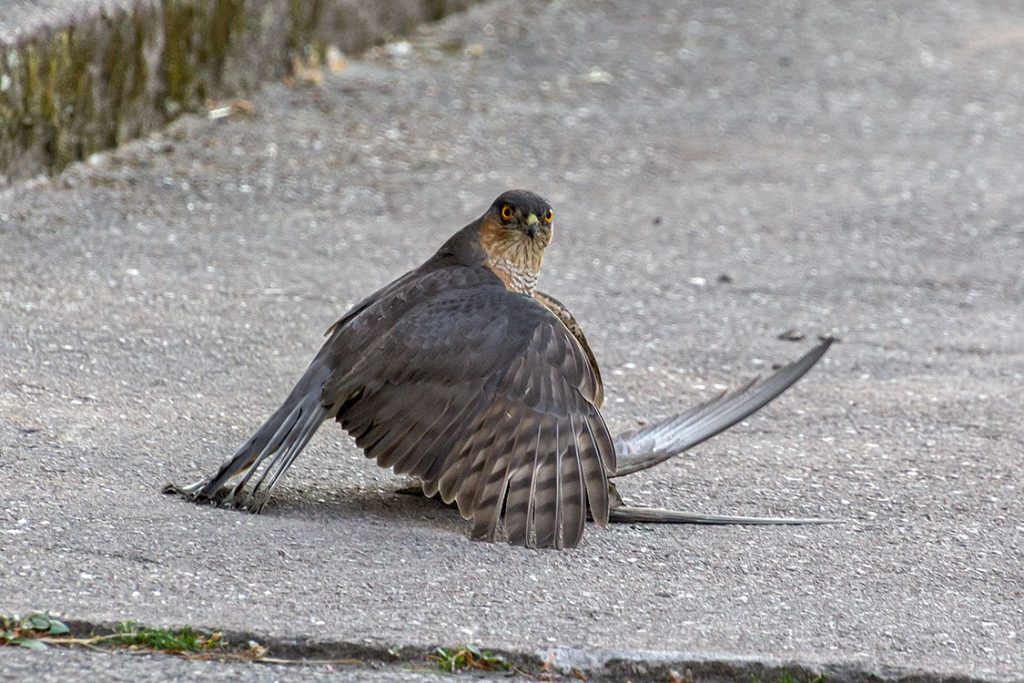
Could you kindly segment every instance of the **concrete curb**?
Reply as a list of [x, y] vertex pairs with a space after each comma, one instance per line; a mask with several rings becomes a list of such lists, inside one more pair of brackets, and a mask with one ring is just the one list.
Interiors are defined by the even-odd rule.
[[351, 53], [468, 6], [475, 0], [395, 0], [385, 3], [362, 0], [322, 0], [318, 2], [277, 2], [273, 0], [126, 0], [121, 2], [52, 0], [45, 5], [11, 3], [0, 20], [0, 185], [40, 173], [58, 171], [68, 164], [159, 128], [182, 111], [193, 110], [208, 100], [239, 95], [263, 80], [283, 76], [294, 59], [321, 58], [328, 45]]
[[[983, 683], [984, 679], [953, 673], [943, 673], [884, 666], [867, 662], [855, 663], [818, 662], [669, 651], [586, 651], [570, 648], [541, 649], [536, 651], [516, 651], [479, 644], [480, 649], [500, 655], [520, 673], [532, 678], [565, 678], [569, 680], [611, 681], [634, 680], [672, 681], [704, 681], [710, 683], [728, 683], [740, 681], [827, 681], [831, 683]], [[420, 644], [390, 644], [370, 638], [362, 642], [276, 638], [257, 633], [227, 630], [222, 633], [228, 643], [258, 642], [273, 658], [291, 660], [295, 663], [350, 660], [363, 662], [369, 668], [414, 667], [428, 665], [437, 647], [455, 647], [455, 642], [427, 646]], [[76, 636], [115, 634], [118, 624], [84, 619], [63, 619]], [[217, 629], [199, 629], [208, 633]]]

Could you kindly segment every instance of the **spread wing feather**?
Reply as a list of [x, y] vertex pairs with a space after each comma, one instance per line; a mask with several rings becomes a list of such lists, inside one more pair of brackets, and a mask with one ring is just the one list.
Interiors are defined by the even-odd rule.
[[806, 353], [803, 357], [784, 367], [768, 378], [759, 382], [756, 378], [735, 392], [722, 394], [671, 418], [636, 431], [619, 435], [615, 442], [618, 468], [613, 476], [620, 476], [649, 468], [699, 444], [749, 416], [777, 397], [809, 371], [834, 342], [830, 337]]
[[595, 402], [600, 384], [582, 347], [560, 321], [539, 303], [496, 286], [441, 291], [407, 310], [361, 350], [357, 364], [337, 371], [324, 386], [321, 401], [354, 437], [367, 456], [400, 472], [420, 477], [426, 495], [439, 493], [445, 502], [456, 502], [463, 517], [474, 520], [473, 538], [493, 539], [503, 509], [506, 529], [512, 543], [541, 547], [570, 547], [579, 544], [589, 502], [592, 517], [602, 523], [608, 520], [607, 476], [615, 467], [614, 445]]

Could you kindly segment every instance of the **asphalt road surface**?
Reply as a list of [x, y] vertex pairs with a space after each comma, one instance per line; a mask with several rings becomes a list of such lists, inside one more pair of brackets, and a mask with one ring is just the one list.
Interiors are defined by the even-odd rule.
[[[50, 609], [82, 620], [234, 629], [276, 640], [378, 648], [474, 643], [578, 665], [598, 675], [617, 656], [644, 662], [784, 662], [893, 676], [911, 670], [1001, 680], [1024, 678], [1024, 317], [1024, 16], [1014, 2], [719, 2], [571, 3], [497, 0], [357, 59], [315, 83], [271, 84], [251, 97], [251, 114], [183, 117], [162, 134], [0, 194], [0, 610]], [[793, 528], [630, 526], [588, 530], [579, 550], [547, 553], [468, 541], [469, 525], [448, 509], [393, 493], [404, 481], [366, 461], [338, 426], [323, 427], [260, 516], [197, 507], [158, 493], [163, 482], [195, 480], [219, 464], [279, 404], [321, 343], [321, 334], [350, 304], [417, 264], [508, 187], [535, 189], [554, 203], [556, 231], [540, 285], [574, 309], [603, 366], [613, 431], [672, 414], [804, 352], [821, 333], [842, 339], [807, 377], [761, 413], [682, 457], [620, 483], [629, 502], [719, 513], [843, 517], [844, 525]], [[82, 672], [95, 656], [44, 656], [0, 651], [0, 669]]]

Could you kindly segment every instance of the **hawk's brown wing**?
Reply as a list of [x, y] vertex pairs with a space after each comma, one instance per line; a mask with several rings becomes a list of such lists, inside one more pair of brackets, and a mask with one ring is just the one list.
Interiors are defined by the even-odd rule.
[[579, 343], [587, 358], [595, 375], [597, 383], [597, 390], [593, 401], [599, 408], [602, 406], [604, 397], [602, 380], [599, 366], [581, 326], [569, 310], [562, 302], [550, 295], [535, 289], [532, 297], [540, 302], [554, 314], [566, 327]]
[[526, 296], [510, 293], [499, 285], [446, 290], [430, 296], [405, 311], [397, 320], [387, 320], [388, 329], [368, 340], [350, 366], [338, 368], [324, 387], [321, 399], [363, 449], [381, 465], [420, 478], [427, 496], [439, 492], [446, 503], [455, 500], [463, 516], [474, 521], [474, 538], [492, 539], [503, 507], [510, 542], [539, 547], [572, 547], [581, 540], [588, 498], [592, 517], [603, 525], [608, 519], [607, 476], [615, 467], [614, 445], [594, 400], [599, 386], [586, 354], [561, 322], [540, 304]]

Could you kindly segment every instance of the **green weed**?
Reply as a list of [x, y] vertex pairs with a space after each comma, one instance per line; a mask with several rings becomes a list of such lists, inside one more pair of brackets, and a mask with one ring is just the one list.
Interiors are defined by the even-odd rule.
[[62, 622], [52, 617], [47, 613], [31, 613], [23, 617], [17, 615], [9, 616], [0, 616], [0, 646], [11, 645], [34, 649], [44, 649], [48, 646], [42, 638], [47, 637], [61, 636], [69, 633], [69, 628]]
[[[769, 682], [771, 683], [827, 683], [828, 679], [825, 675], [821, 674], [814, 676], [804, 677], [795, 675], [788, 671], [784, 671]], [[752, 683], [769, 683], [762, 680], [757, 676], [752, 676]]]
[[457, 673], [468, 670], [489, 671], [510, 671], [511, 665], [505, 657], [488, 651], [480, 650], [476, 645], [468, 644], [449, 649], [438, 647], [430, 658], [435, 662], [440, 670], [452, 673]]

